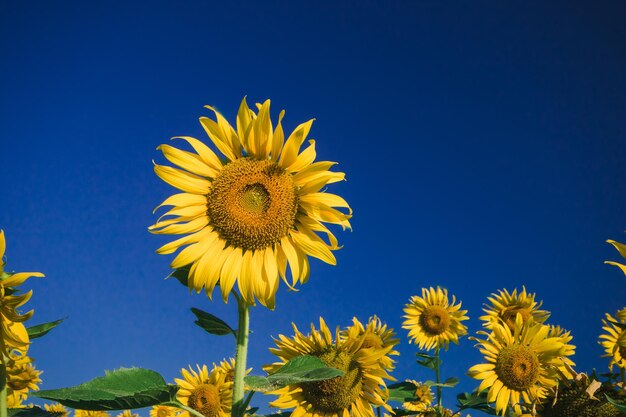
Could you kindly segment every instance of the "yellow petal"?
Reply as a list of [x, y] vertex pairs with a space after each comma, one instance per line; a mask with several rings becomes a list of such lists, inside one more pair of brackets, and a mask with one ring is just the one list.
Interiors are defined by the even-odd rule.
[[203, 162], [216, 172], [219, 172], [222, 168], [222, 163], [216, 154], [205, 144], [199, 140], [195, 138], [187, 136], [178, 136], [171, 139], [182, 139], [188, 142], [196, 152]]
[[621, 264], [616, 262], [608, 261], [606, 261], [603, 263], [615, 266], [621, 269], [624, 274], [626, 275], [626, 265]]
[[166, 159], [184, 169], [194, 174], [206, 177], [215, 177], [219, 171], [213, 169], [205, 163], [201, 159], [198, 155], [178, 149], [168, 145], [163, 144], [156, 148], [162, 151]]
[[237, 278], [241, 272], [243, 258], [243, 254], [241, 248], [231, 248], [226, 249], [230, 252], [223, 265], [219, 282], [224, 301], [226, 302], [229, 294]]
[[173, 195], [169, 197], [158, 206], [154, 209], [153, 213], [163, 206], [176, 206], [180, 207], [189, 206], [201, 206], [207, 204], [206, 196], [202, 195], [186, 193], [179, 193]]
[[275, 161], [279, 159], [284, 143], [284, 133], [282, 125], [282, 120], [284, 117], [286, 111], [282, 110], [279, 115], [277, 125], [274, 131], [272, 136], [272, 140], [271, 159]]
[[626, 245], [623, 244], [610, 239], [606, 241], [606, 242], [614, 246], [618, 251], [623, 258], [626, 258]]
[[307, 136], [311, 128], [314, 118], [308, 121], [299, 125], [289, 137], [286, 142], [282, 151], [279, 161], [279, 165], [284, 168], [290, 166], [296, 159], [300, 148]]
[[292, 231], [290, 234], [295, 244], [308, 255], [315, 257], [331, 265], [336, 265], [336, 260], [334, 256], [323, 241], [319, 238], [315, 239], [313, 237], [297, 231]]
[[199, 177], [181, 170], [166, 166], [155, 164], [154, 170], [157, 175], [167, 183], [181, 190], [189, 193], [206, 195], [208, 193], [210, 186], [210, 182], [202, 177]]
[[44, 277], [44, 274], [37, 272], [21, 272], [10, 275], [7, 279], [2, 280], [2, 286], [7, 287], [16, 287], [22, 285], [28, 278], [33, 277]]
[[287, 167], [287, 170], [293, 173], [300, 171], [305, 168], [312, 164], [316, 157], [315, 144], [315, 140], [309, 140], [310, 145], [305, 150], [298, 155], [296, 159], [291, 165]]

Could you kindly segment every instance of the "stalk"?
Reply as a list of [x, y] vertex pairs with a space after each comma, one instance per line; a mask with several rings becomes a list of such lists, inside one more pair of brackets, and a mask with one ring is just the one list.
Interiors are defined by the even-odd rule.
[[244, 380], [246, 368], [249, 328], [249, 306], [241, 296], [234, 294], [238, 304], [238, 324], [236, 345], [235, 366], [234, 372], [233, 391], [232, 417], [243, 417], [246, 405], [244, 401]]
[[443, 408], [442, 407], [442, 388], [440, 385], [440, 348], [438, 345], [435, 349], [435, 357], [436, 359], [435, 363], [436, 365], [435, 370], [437, 389], [436, 388], [437, 397], [438, 409], [438, 413], [441, 417]]
[[2, 389], [0, 392], [0, 417], [7, 417], [8, 413], [7, 404], [7, 384], [8, 380], [6, 370], [6, 360], [3, 354], [0, 354], [0, 374]]

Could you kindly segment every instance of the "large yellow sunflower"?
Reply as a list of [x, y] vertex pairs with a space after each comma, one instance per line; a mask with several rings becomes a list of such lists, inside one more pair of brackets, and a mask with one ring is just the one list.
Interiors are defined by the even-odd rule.
[[540, 309], [542, 302], [535, 302], [536, 293], [527, 293], [525, 287], [522, 287], [522, 291], [518, 292], [516, 288], [510, 293], [505, 289], [491, 295], [488, 299], [490, 303], [484, 310], [487, 314], [479, 318], [484, 322], [483, 326], [487, 328], [491, 328], [493, 324], [502, 321], [506, 323], [512, 330], [514, 326], [517, 314], [521, 314], [524, 322], [531, 318], [536, 322], [543, 323], [550, 317], [550, 312]]
[[293, 325], [295, 334], [292, 339], [282, 335], [275, 341], [277, 348], [269, 349], [281, 360], [263, 368], [272, 374], [290, 360], [303, 355], [310, 355], [320, 358], [326, 365], [343, 371], [345, 375], [322, 381], [302, 383], [285, 387], [272, 392], [279, 396], [270, 406], [285, 409], [295, 408], [290, 417], [375, 417], [371, 406], [382, 406], [387, 408], [385, 379], [394, 380], [383, 367], [384, 358], [393, 350], [393, 344], [383, 347], [375, 346], [363, 346], [365, 339], [361, 336], [349, 331], [342, 336], [338, 326], [335, 332], [335, 340], [324, 320], [320, 317], [320, 328], [319, 332], [312, 324], [310, 335], [304, 335]]
[[[244, 98], [238, 112], [235, 130], [219, 112], [207, 105], [215, 113], [216, 121], [202, 116], [200, 122], [214, 145], [226, 158], [221, 160], [206, 144], [192, 137], [180, 137], [196, 152], [187, 152], [165, 144], [159, 147], [167, 160], [181, 168], [155, 165], [155, 173], [166, 182], [182, 191], [166, 199], [160, 206], [173, 206], [149, 230], [154, 233], [187, 235], [158, 248], [157, 253], [169, 254], [186, 245], [171, 263], [172, 269], [191, 264], [188, 286], [198, 292], [204, 287], [209, 297], [218, 283], [225, 302], [236, 281], [243, 298], [252, 305], [256, 297], [263, 305], [273, 308], [280, 277], [290, 286], [306, 282], [309, 276], [308, 255], [330, 264], [336, 263], [332, 250], [339, 249], [337, 239], [323, 223], [332, 223], [350, 229], [351, 208], [342, 197], [324, 192], [324, 186], [344, 179], [344, 173], [328, 171], [335, 163], [326, 161], [316, 162], [315, 140], [300, 153], [300, 149], [309, 133], [313, 120], [300, 124], [286, 140], [281, 123], [285, 111], [280, 113], [277, 125], [273, 128], [270, 118], [270, 100], [258, 105], [258, 114], [249, 108]], [[287, 282], [286, 268], [288, 263], [291, 271], [291, 283]], [[318, 233], [326, 235], [328, 242], [321, 238]]]
[[617, 312], [617, 318], [612, 317], [610, 314], [606, 314], [606, 319], [601, 320], [604, 324], [603, 329], [606, 333], [600, 335], [600, 344], [605, 348], [605, 355], [602, 356], [611, 358], [609, 365], [610, 370], [615, 365], [620, 368], [626, 370], [626, 329], [621, 328], [614, 323], [626, 324], [626, 307]]
[[447, 348], [450, 342], [458, 343], [459, 338], [467, 333], [467, 327], [460, 322], [468, 319], [467, 310], [461, 310], [461, 301], [456, 305], [456, 298], [452, 295], [452, 302], [448, 298], [448, 291], [439, 287], [435, 288], [431, 287], [429, 289], [423, 288], [421, 297], [414, 295], [404, 309], [406, 319], [402, 327], [409, 330], [409, 339], [417, 344], [419, 348], [428, 350], [441, 347]]
[[201, 367], [197, 364], [197, 372], [190, 367], [189, 370], [183, 368], [181, 371], [183, 379], [176, 378], [175, 381], [180, 388], [177, 394], [177, 399], [184, 404], [201, 413], [206, 417], [230, 417], [232, 404], [232, 390], [233, 382], [226, 380], [228, 374], [223, 368], [216, 366], [209, 372], [206, 364]]
[[27, 351], [29, 343], [29, 338], [23, 322], [32, 317], [33, 311], [21, 314], [18, 309], [26, 303], [32, 295], [32, 290], [17, 296], [17, 287], [24, 283], [29, 277], [43, 277], [43, 274], [36, 272], [8, 273], [5, 269], [4, 257], [6, 246], [4, 232], [0, 230], [0, 318], [1, 324], [0, 339], [0, 358], [9, 356], [11, 350], [16, 349], [23, 353]]
[[477, 339], [480, 352], [484, 354], [487, 363], [476, 365], [469, 369], [469, 375], [477, 379], [482, 380], [478, 388], [478, 393], [488, 389], [487, 397], [489, 402], [495, 402], [496, 411], [503, 416], [509, 407], [512, 407], [517, 415], [522, 414], [522, 404], [528, 407], [546, 397], [548, 390], [558, 384], [559, 377], [558, 368], [564, 365], [562, 355], [571, 352], [564, 349], [565, 339], [561, 337], [550, 337], [550, 327], [530, 320], [524, 323], [522, 315], [518, 313], [513, 330], [503, 323], [494, 323], [490, 334], [483, 332], [478, 333], [487, 336], [484, 340]]

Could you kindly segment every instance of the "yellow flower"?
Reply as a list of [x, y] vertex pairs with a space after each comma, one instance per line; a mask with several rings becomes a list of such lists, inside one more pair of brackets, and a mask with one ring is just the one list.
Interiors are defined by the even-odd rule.
[[543, 323], [550, 317], [550, 312], [540, 309], [542, 302], [535, 302], [535, 293], [527, 293], [525, 287], [522, 287], [522, 291], [518, 293], [516, 288], [510, 294], [507, 289], [501, 290], [487, 299], [491, 302], [486, 309], [482, 309], [488, 314], [479, 318], [484, 321], [483, 327], [491, 328], [493, 324], [502, 321], [506, 323], [512, 330], [514, 326], [517, 314], [521, 314], [524, 322], [531, 318], [536, 322]]
[[415, 386], [415, 392], [414, 396], [416, 399], [415, 401], [405, 402], [402, 405], [404, 409], [411, 411], [419, 411], [424, 412], [428, 411], [431, 407], [434, 397], [430, 387], [428, 385], [412, 380], [406, 380]]
[[467, 333], [467, 327], [460, 322], [468, 319], [466, 310], [460, 310], [462, 302], [456, 303], [456, 298], [452, 295], [452, 302], [448, 298], [448, 291], [439, 287], [435, 288], [431, 287], [429, 289], [423, 288], [421, 297], [414, 295], [404, 309], [406, 319], [403, 324], [403, 328], [408, 329], [410, 338], [422, 349], [430, 350], [434, 348], [443, 347], [447, 348], [450, 342], [458, 343], [459, 338]]
[[27, 399], [27, 395], [23, 392], [14, 392], [8, 393], [7, 391], [7, 407], [10, 408], [24, 408], [23, 402]]
[[6, 247], [4, 232], [0, 229], [0, 319], [1, 323], [0, 338], [0, 354], [8, 355], [12, 349], [16, 349], [23, 353], [27, 351], [29, 343], [29, 338], [23, 322], [29, 319], [33, 314], [32, 310], [22, 315], [17, 309], [22, 306], [29, 300], [32, 295], [32, 290], [17, 296], [17, 287], [30, 277], [43, 277], [43, 274], [36, 272], [8, 273], [5, 270], [4, 256]]
[[151, 408], [149, 415], [151, 417], [173, 417], [177, 416], [180, 412], [180, 410], [174, 407], [167, 406], [161, 405], [156, 405]]
[[123, 410], [122, 413], [119, 414], [115, 417], [139, 417], [139, 415], [135, 413], [131, 413], [133, 412], [130, 410]]
[[522, 414], [522, 403], [528, 406], [546, 397], [548, 390], [558, 385], [559, 375], [557, 369], [563, 365], [564, 341], [563, 337], [549, 337], [551, 327], [528, 320], [524, 325], [522, 315], [518, 313], [513, 331], [505, 324], [493, 323], [492, 333], [480, 332], [478, 333], [487, 336], [485, 340], [478, 340], [477, 346], [484, 355], [487, 363], [476, 365], [469, 369], [469, 375], [477, 379], [482, 380], [478, 388], [478, 393], [488, 389], [487, 398], [489, 402], [495, 402], [496, 411], [503, 416], [509, 407], [513, 407], [515, 413]]
[[575, 351], [575, 346], [569, 343], [574, 339], [570, 332], [558, 326], [550, 325], [550, 329], [548, 334], [548, 338], [560, 338], [563, 345], [560, 355], [563, 363], [557, 367], [562, 377], [568, 378], [572, 378], [577, 375], [573, 368], [575, 364], [569, 357], [574, 355]]
[[[626, 245], [625, 245], [614, 240], [609, 239], [606, 242], [614, 246], [618, 251], [623, 258], [626, 258]], [[617, 262], [609, 261], [605, 261], [605, 264], [609, 264], [615, 266], [616, 266], [621, 269], [624, 274], [626, 274], [626, 265]]]
[[617, 319], [606, 313], [606, 320], [602, 319], [603, 325], [604, 323], [603, 330], [607, 333], [600, 335], [600, 344], [605, 348], [605, 355], [602, 356], [611, 358], [609, 365], [610, 370], [615, 365], [622, 369], [626, 369], [626, 329], [621, 328], [614, 323], [626, 324], [626, 307], [617, 313]]
[[344, 332], [343, 338], [338, 327], [335, 332], [335, 341], [324, 320], [320, 317], [320, 328], [319, 332], [312, 324], [310, 335], [304, 335], [293, 325], [295, 334], [292, 339], [282, 335], [275, 342], [278, 347], [269, 350], [281, 360], [263, 368], [269, 373], [273, 373], [290, 360], [303, 355], [310, 355], [320, 358], [326, 365], [343, 371], [345, 375], [325, 380], [291, 385], [272, 392], [279, 396], [270, 406], [285, 409], [295, 408], [290, 417], [374, 417], [372, 406], [382, 406], [392, 411], [386, 403], [386, 388], [384, 379], [393, 380], [383, 367], [381, 359], [385, 358], [392, 350], [393, 343], [386, 347], [363, 346], [364, 339], [360, 336], [355, 336], [355, 332]]
[[105, 411], [82, 410], [80, 410], [76, 409], [78, 410], [75, 410], [74, 417], [109, 417], [109, 413]]
[[209, 372], [206, 364], [201, 367], [197, 364], [197, 372], [193, 370], [190, 365], [189, 370], [183, 368], [181, 371], [183, 379], [176, 378], [175, 381], [180, 388], [177, 394], [177, 399], [183, 403], [207, 417], [230, 417], [232, 402], [232, 381], [226, 381], [227, 373], [221, 368], [216, 366]]
[[16, 351], [14, 350], [6, 362], [7, 384], [7, 388], [10, 393], [16, 392], [25, 395], [31, 390], [35, 391], [39, 389], [37, 384], [42, 383], [40, 376], [42, 372], [35, 369], [31, 357], [21, 355]]
[[[386, 349], [394, 346], [398, 344], [399, 340], [394, 337], [395, 335], [394, 331], [385, 324], [376, 316], [372, 316], [365, 327], [359, 322], [357, 318], [353, 318], [353, 325], [348, 327], [340, 336], [344, 339], [355, 339], [362, 338], [362, 342], [361, 349], [369, 348], [376, 349]], [[394, 369], [394, 362], [390, 355], [399, 355], [399, 352], [395, 350], [390, 350], [387, 355], [381, 357], [380, 362], [382, 368], [389, 372]]]
[[61, 414], [61, 417], [68, 417], [69, 415], [69, 410], [62, 405], [57, 403], [53, 403], [55, 404], [44, 404], [44, 407], [46, 411], [53, 413], [57, 413]]
[[[185, 246], [171, 263], [172, 269], [190, 265], [188, 286], [198, 292], [204, 287], [209, 298], [218, 283], [225, 302], [236, 281], [244, 299], [251, 305], [256, 299], [271, 309], [275, 304], [275, 296], [281, 277], [289, 287], [306, 282], [309, 276], [308, 255], [334, 265], [336, 261], [332, 251], [340, 248], [337, 240], [323, 222], [350, 228], [351, 208], [342, 197], [322, 191], [326, 185], [344, 180], [344, 173], [328, 171], [335, 163], [326, 161], [316, 162], [315, 141], [310, 140], [310, 146], [299, 152], [311, 128], [312, 120], [298, 126], [285, 142], [281, 122], [285, 111], [280, 113], [277, 126], [273, 128], [270, 119], [270, 100], [258, 105], [258, 114], [249, 108], [244, 98], [239, 109], [235, 130], [219, 112], [207, 105], [215, 114], [217, 121], [204, 117], [199, 119], [212, 142], [227, 159], [222, 160], [205, 144], [192, 137], [179, 137], [190, 145], [194, 152], [187, 152], [168, 145], [158, 146], [167, 160], [183, 169], [155, 164], [155, 173], [166, 182], [182, 191], [166, 199], [160, 206], [173, 206], [149, 229], [152, 233], [186, 235], [159, 248], [158, 253], [169, 254]], [[286, 265], [291, 269], [291, 283], [287, 280]], [[327, 242], [317, 234], [326, 234]]]

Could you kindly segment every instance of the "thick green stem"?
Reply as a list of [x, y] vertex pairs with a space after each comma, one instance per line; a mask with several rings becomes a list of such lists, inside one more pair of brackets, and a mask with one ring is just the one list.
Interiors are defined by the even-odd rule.
[[442, 405], [442, 388], [440, 385], [440, 363], [441, 365], [440, 356], [440, 349], [438, 345], [435, 349], [435, 358], [436, 358], [435, 362], [436, 366], [435, 369], [437, 389], [436, 390], [437, 394], [437, 398], [438, 410], [439, 415], [442, 415], [443, 410]]
[[236, 349], [233, 390], [232, 417], [243, 417], [246, 405], [244, 402], [244, 379], [246, 371], [247, 352], [248, 346], [249, 324], [249, 306], [241, 296], [235, 295], [238, 305], [238, 312], [239, 318], [238, 323]]

